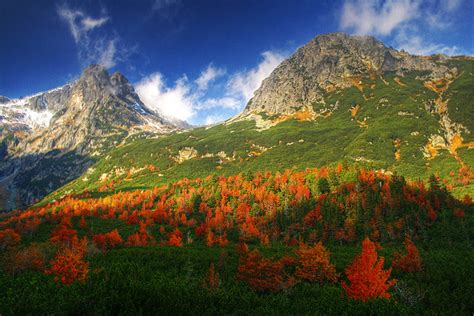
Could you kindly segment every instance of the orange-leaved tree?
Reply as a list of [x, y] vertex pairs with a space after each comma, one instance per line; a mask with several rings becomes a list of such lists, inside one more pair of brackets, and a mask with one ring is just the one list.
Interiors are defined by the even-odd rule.
[[390, 298], [390, 293], [387, 291], [396, 283], [396, 279], [390, 279], [391, 269], [385, 270], [383, 269], [384, 259], [383, 257], [378, 258], [378, 256], [375, 243], [374, 243], [367, 238], [362, 243], [362, 253], [355, 258], [351, 265], [346, 268], [345, 272], [350, 283], [349, 285], [344, 282], [342, 285], [346, 292], [349, 298], [364, 301], [377, 298]]
[[65, 285], [69, 285], [77, 281], [80, 282], [85, 282], [87, 278], [89, 270], [89, 263], [84, 260], [87, 249], [87, 239], [85, 238], [81, 240], [76, 237], [71, 240], [71, 244], [60, 249], [52, 261], [50, 263], [52, 267], [45, 272], [48, 274], [53, 274], [55, 280], [64, 284]]
[[97, 247], [104, 251], [110, 249], [114, 248], [122, 244], [123, 240], [119, 233], [117, 229], [115, 229], [107, 233], [94, 235], [93, 240]]
[[410, 237], [407, 236], [404, 243], [405, 244], [406, 254], [404, 255], [399, 252], [394, 253], [392, 262], [392, 266], [396, 269], [406, 272], [417, 272], [422, 270], [422, 262], [420, 254], [418, 249], [412, 241]]
[[147, 246], [154, 241], [153, 236], [149, 235], [146, 229], [146, 225], [145, 222], [141, 221], [139, 227], [139, 231], [129, 236], [127, 240], [127, 246]]
[[15, 230], [8, 228], [1, 231], [0, 232], [0, 250], [4, 250], [8, 248], [14, 247], [20, 243], [21, 237]]
[[295, 251], [298, 257], [295, 275], [297, 278], [311, 282], [323, 282], [325, 281], [336, 282], [338, 277], [335, 266], [330, 263], [330, 252], [323, 246], [322, 241], [313, 246], [309, 246], [301, 242], [299, 249]]
[[169, 239], [168, 241], [169, 245], [179, 247], [183, 246], [182, 239], [182, 235], [181, 231], [177, 228], [169, 234]]
[[23, 271], [32, 270], [43, 271], [46, 256], [42, 248], [37, 244], [32, 244], [28, 246], [20, 249], [12, 250], [5, 255], [3, 268], [7, 272], [13, 275]]
[[262, 292], [276, 292], [291, 287], [296, 283], [294, 278], [288, 275], [285, 271], [285, 264], [288, 260], [280, 260], [274, 261], [270, 259], [263, 258], [258, 250], [253, 250], [240, 258], [237, 278], [249, 284], [254, 290]]
[[74, 237], [77, 236], [77, 231], [72, 228], [71, 219], [69, 216], [64, 216], [58, 226], [57, 226], [52, 230], [50, 238], [50, 241], [55, 242], [53, 243], [71, 244]]

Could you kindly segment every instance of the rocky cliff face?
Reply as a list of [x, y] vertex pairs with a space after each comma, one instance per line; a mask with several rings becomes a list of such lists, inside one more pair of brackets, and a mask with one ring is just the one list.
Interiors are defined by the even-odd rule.
[[278, 66], [255, 93], [245, 109], [243, 115], [262, 112], [270, 115], [277, 114], [292, 114], [316, 102], [324, 102], [324, 93], [353, 86], [360, 88], [363, 78], [375, 79], [387, 72], [395, 72], [399, 76], [403, 76], [405, 72], [420, 71], [432, 79], [444, 77], [446, 75], [453, 75], [451, 70], [440, 62], [436, 62], [431, 58], [411, 55], [405, 52], [386, 47], [383, 43], [370, 36], [350, 36], [343, 33], [332, 33], [316, 37], [307, 44], [296, 51], [293, 55]]
[[118, 145], [131, 135], [162, 134], [176, 130], [176, 127], [155, 113], [148, 110], [140, 100], [133, 87], [121, 73], [117, 72], [110, 76], [102, 66], [92, 65], [85, 69], [80, 78], [75, 82], [47, 92], [17, 100], [2, 99], [0, 106], [0, 155], [2, 159], [0, 166], [0, 210], [20, 207], [31, 203], [64, 183], [77, 177], [93, 162], [94, 158], [100, 156], [111, 148]]

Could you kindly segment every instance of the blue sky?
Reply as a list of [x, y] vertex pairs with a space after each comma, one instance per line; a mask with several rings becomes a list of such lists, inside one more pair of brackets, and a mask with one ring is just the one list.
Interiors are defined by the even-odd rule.
[[469, 0], [343, 0], [339, 1], [281, 0], [152, 0], [50, 1], [2, 0], [0, 4], [0, 94], [14, 98], [57, 87], [77, 78], [84, 67], [91, 63], [103, 63], [111, 72], [119, 70], [133, 83], [145, 104], [168, 117], [182, 119], [194, 124], [211, 123], [225, 119], [240, 112], [265, 77], [285, 58], [316, 35], [336, 31], [344, 31], [351, 34], [372, 34], [388, 45], [417, 54], [430, 54], [439, 52], [449, 54], [473, 54], [473, 1]]

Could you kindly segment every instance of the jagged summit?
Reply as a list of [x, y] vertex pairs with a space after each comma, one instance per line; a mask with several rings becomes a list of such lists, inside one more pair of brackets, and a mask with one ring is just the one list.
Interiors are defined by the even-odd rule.
[[11, 101], [8, 97], [2, 96], [0, 94], [0, 104], [6, 103], [10, 101]]
[[[89, 65], [82, 73], [78, 80], [59, 88], [16, 100], [6, 100], [0, 107], [0, 145], [3, 161], [0, 165], [0, 210], [12, 208], [27, 204], [56, 188], [63, 183], [80, 175], [93, 161], [92, 157], [99, 157], [128, 138], [134, 135], [149, 135], [154, 136], [174, 131], [178, 128], [158, 114], [147, 109], [128, 80], [119, 72], [110, 75], [102, 65]], [[69, 157], [68, 170], [64, 172], [64, 157]], [[47, 181], [42, 186], [37, 184], [42, 181]], [[2, 192], [8, 192], [7, 196], [2, 196]]]
[[450, 69], [442, 64], [443, 60], [418, 56], [413, 55], [387, 47], [381, 42], [370, 36], [351, 36], [339, 32], [317, 36], [308, 43], [300, 48], [289, 58], [281, 63], [263, 83], [255, 93], [245, 109], [244, 114], [263, 112], [271, 115], [276, 114], [291, 114], [306, 106], [309, 106], [315, 102], [323, 102], [324, 94], [332, 91], [358, 85], [364, 79], [374, 80], [387, 72], [394, 72], [401, 76], [410, 71], [421, 71], [434, 78], [442, 77], [450, 73]]

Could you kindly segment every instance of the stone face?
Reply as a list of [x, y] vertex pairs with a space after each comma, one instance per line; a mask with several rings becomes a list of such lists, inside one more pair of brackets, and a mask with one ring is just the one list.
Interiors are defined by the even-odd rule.
[[0, 96], [0, 104], [2, 104], [6, 103], [10, 101], [10, 99], [4, 96]]
[[93, 157], [101, 155], [118, 144], [129, 135], [136, 133], [164, 134], [178, 129], [161, 117], [147, 109], [136, 94], [133, 87], [123, 75], [117, 72], [110, 76], [104, 67], [97, 65], [88, 66], [77, 81], [56, 89], [19, 100], [9, 100], [0, 106], [0, 139], [2, 159], [0, 166], [0, 192], [7, 192], [8, 197], [0, 198], [0, 210], [14, 208], [29, 204], [65, 183], [79, 176], [93, 161]]
[[244, 111], [243, 115], [262, 112], [269, 114], [292, 114], [303, 107], [322, 100], [325, 92], [355, 86], [359, 88], [360, 80], [367, 77], [375, 78], [388, 71], [393, 71], [402, 77], [405, 72], [417, 70], [427, 72], [433, 78], [444, 76], [450, 70], [445, 66], [425, 57], [411, 55], [405, 52], [386, 47], [383, 43], [370, 36], [349, 36], [343, 33], [333, 33], [325, 35], [318, 36], [299, 49], [289, 58], [281, 63], [262, 84], [248, 104]]

